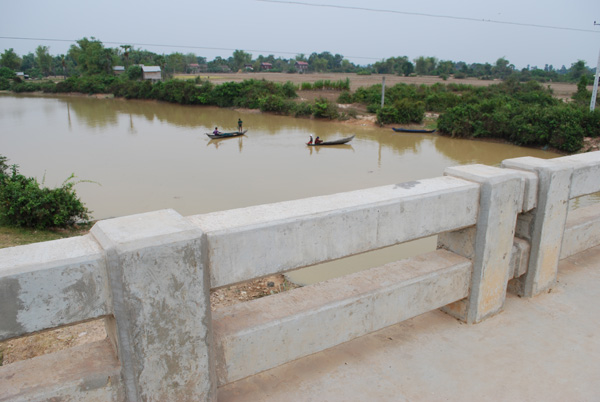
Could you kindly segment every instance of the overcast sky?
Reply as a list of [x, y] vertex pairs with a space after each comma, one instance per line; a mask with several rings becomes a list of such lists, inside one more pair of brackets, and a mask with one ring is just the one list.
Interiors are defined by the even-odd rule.
[[[446, 60], [494, 64], [498, 58], [505, 57], [519, 69], [528, 65], [543, 68], [546, 63], [558, 68], [583, 60], [591, 67], [596, 67], [600, 48], [600, 25], [594, 26], [594, 20], [600, 24], [600, 0], [454, 0], [395, 1], [385, 0], [326, 0], [320, 3], [315, 0], [283, 1], [267, 0], [200, 0], [146, 1], [110, 0], [96, 1], [74, 0], [30, 0], [23, 2], [0, 0], [2, 15], [0, 26], [0, 52], [12, 47], [20, 56], [34, 51], [38, 45], [48, 46], [52, 55], [65, 54], [73, 42], [41, 40], [46, 39], [74, 40], [93, 37], [102, 41], [107, 48], [131, 43], [134, 47], [166, 55], [173, 52], [192, 53], [212, 59], [217, 56], [230, 57], [235, 49], [243, 49], [256, 57], [261, 54], [292, 58], [297, 54], [327, 51], [340, 54], [354, 63], [365, 65], [390, 57], [407, 56], [411, 60], [423, 56]], [[32, 38], [36, 40], [7, 38]]]

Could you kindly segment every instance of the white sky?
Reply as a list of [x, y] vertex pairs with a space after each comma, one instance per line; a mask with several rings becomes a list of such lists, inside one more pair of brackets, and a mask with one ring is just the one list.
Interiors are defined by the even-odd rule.
[[[173, 52], [192, 53], [212, 59], [217, 56], [228, 58], [235, 49], [246, 50], [255, 58], [261, 54], [292, 58], [297, 54], [327, 51], [340, 54], [354, 63], [365, 65], [390, 57], [405, 56], [412, 60], [420, 56], [433, 57], [443, 60], [488, 63], [494, 64], [498, 58], [504, 57], [517, 67], [553, 65], [557, 69], [564, 65], [568, 68], [578, 60], [583, 60], [591, 67], [596, 67], [600, 48], [600, 25], [594, 27], [594, 19], [600, 24], [600, 0], [501, 0], [424, 0], [420, 1], [362, 0], [327, 0], [319, 3], [315, 0], [282, 1], [236, 0], [204, 0], [144, 1], [30, 0], [23, 2], [0, 0], [0, 52], [12, 47], [20, 56], [34, 51], [38, 45], [49, 46], [51, 55], [65, 54], [72, 42], [45, 41], [40, 39], [58, 39], [75, 40], [93, 37], [102, 41], [106, 47], [117, 47], [122, 44], [133, 44], [134, 48], [168, 54]], [[363, 8], [355, 9], [300, 5], [301, 3]], [[552, 29], [514, 24], [542, 25], [569, 29]], [[32, 38], [37, 40], [7, 39], [7, 37]], [[511, 24], [487, 22], [483, 20], [503, 21]], [[172, 45], [163, 47], [149, 46], [145, 44]], [[389, 10], [379, 13], [364, 9]]]

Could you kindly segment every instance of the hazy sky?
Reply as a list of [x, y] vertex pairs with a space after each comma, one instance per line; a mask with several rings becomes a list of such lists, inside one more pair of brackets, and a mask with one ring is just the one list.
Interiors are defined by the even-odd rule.
[[[583, 59], [591, 68], [596, 66], [600, 49], [600, 25], [600, 0], [500, 0], [426, 0], [422, 1], [356, 0], [294, 1], [256, 0], [214, 0], [137, 1], [33, 0], [23, 2], [0, 0], [2, 14], [0, 26], [0, 52], [12, 47], [20, 56], [34, 51], [38, 45], [48, 46], [52, 55], [64, 54], [73, 42], [41, 40], [46, 39], [76, 40], [84, 37], [100, 39], [107, 48], [131, 43], [135, 48], [168, 54], [173, 52], [192, 53], [212, 59], [217, 56], [230, 57], [235, 49], [243, 49], [256, 57], [261, 54], [292, 58], [297, 54], [327, 51], [340, 54], [354, 63], [365, 65], [390, 57], [405, 56], [412, 60], [420, 56], [431, 56], [441, 60], [489, 63], [494, 64], [498, 58], [505, 57], [519, 69], [529, 65], [543, 68], [546, 63], [559, 68]], [[7, 38], [32, 38], [36, 40], [12, 39]]]

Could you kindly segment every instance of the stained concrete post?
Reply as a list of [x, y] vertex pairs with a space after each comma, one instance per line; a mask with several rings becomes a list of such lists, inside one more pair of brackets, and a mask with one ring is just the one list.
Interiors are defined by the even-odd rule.
[[203, 233], [186, 219], [171, 209], [101, 221], [92, 228], [91, 233], [105, 250], [114, 316], [113, 335], [122, 369], [122, 375], [128, 401], [179, 401], [186, 400], [207, 401], [216, 400], [216, 380], [212, 336], [209, 294], [210, 288], [203, 250], [204, 246]]
[[447, 168], [444, 174], [480, 183], [480, 195], [478, 216], [475, 227], [445, 233], [438, 235], [438, 248], [444, 248], [471, 259], [473, 263], [470, 294], [467, 298], [444, 307], [444, 311], [468, 323], [476, 323], [500, 311], [504, 304], [508, 280], [511, 275], [510, 264], [517, 214], [522, 210], [525, 180], [518, 172], [482, 165], [470, 165]]
[[568, 212], [568, 205], [573, 167], [567, 163], [530, 157], [523, 157], [503, 161], [501, 166], [509, 168], [535, 172], [538, 176], [538, 193], [537, 207], [531, 211], [520, 215], [517, 224], [517, 236], [529, 240], [531, 247], [528, 268], [525, 274], [511, 282], [511, 291], [523, 296], [532, 297], [548, 289], [556, 280], [558, 264], [564, 230]]

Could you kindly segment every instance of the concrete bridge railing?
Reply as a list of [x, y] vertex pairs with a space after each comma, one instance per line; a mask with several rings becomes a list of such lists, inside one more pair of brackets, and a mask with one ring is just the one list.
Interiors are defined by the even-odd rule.
[[[215, 400], [217, 387], [439, 308], [467, 322], [476, 323], [502, 310], [507, 289], [530, 298], [554, 285], [559, 259], [600, 244], [600, 208], [595, 205], [569, 212], [569, 199], [600, 191], [600, 152], [546, 160], [527, 157], [503, 161], [502, 167], [475, 165], [448, 168], [442, 177], [313, 198], [185, 217], [170, 209], [98, 222], [86, 236], [0, 250], [0, 341], [97, 318], [105, 318], [108, 340], [0, 367], [0, 400], [161, 400]], [[438, 235], [438, 249], [432, 252], [302, 288], [210, 312], [209, 290], [434, 235]]]

